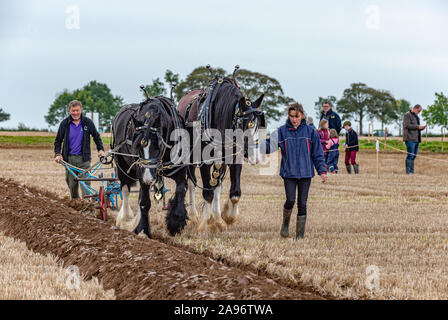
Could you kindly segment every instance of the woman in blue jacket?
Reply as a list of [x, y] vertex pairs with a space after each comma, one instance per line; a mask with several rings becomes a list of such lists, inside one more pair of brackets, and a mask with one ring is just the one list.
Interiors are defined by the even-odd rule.
[[294, 207], [297, 189], [298, 212], [296, 228], [296, 239], [303, 239], [305, 230], [307, 210], [307, 200], [312, 178], [315, 176], [314, 169], [315, 167], [324, 184], [327, 180], [325, 160], [318, 134], [316, 131], [306, 124], [306, 118], [302, 104], [294, 103], [288, 107], [288, 119], [285, 125], [277, 129], [265, 142], [266, 154], [274, 153], [280, 147], [282, 155], [280, 174], [284, 181], [286, 196], [287, 199], [284, 205], [283, 216], [283, 223], [280, 234], [284, 238], [289, 237], [289, 224], [292, 211]]

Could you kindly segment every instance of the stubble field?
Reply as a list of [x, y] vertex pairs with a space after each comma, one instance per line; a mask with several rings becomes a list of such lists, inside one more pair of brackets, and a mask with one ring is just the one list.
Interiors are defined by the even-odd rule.
[[[346, 175], [342, 159], [340, 159], [340, 175], [331, 175], [327, 184], [322, 184], [318, 178], [313, 180], [308, 205], [308, 218], [305, 240], [297, 242], [291, 237], [295, 232], [295, 217], [291, 220], [290, 238], [285, 240], [280, 238], [279, 232], [282, 218], [282, 207], [285, 200], [283, 184], [279, 175], [259, 176], [260, 166], [244, 166], [240, 212], [237, 222], [222, 233], [197, 233], [194, 225], [189, 223], [182, 234], [173, 238], [169, 237], [164, 227], [164, 213], [161, 206], [153, 202], [150, 217], [153, 234], [156, 239], [179, 247], [186, 247], [231, 265], [248, 269], [277, 278], [284, 284], [310, 286], [323, 295], [354, 299], [448, 299], [448, 219], [446, 215], [448, 207], [448, 193], [446, 163], [422, 158], [416, 160], [416, 176], [404, 176], [404, 154], [382, 153], [380, 179], [376, 178], [376, 154], [371, 152], [360, 152], [359, 157], [361, 175]], [[52, 161], [52, 149], [24, 149], [0, 149], [1, 176], [38, 188], [42, 188], [64, 197], [68, 197], [63, 168]], [[221, 201], [221, 209], [228, 197], [229, 182], [225, 179]], [[432, 158], [448, 160], [444, 154], [427, 154]], [[138, 194], [132, 194], [132, 206], [136, 212]], [[197, 191], [196, 202], [200, 212], [201, 192]], [[173, 184], [167, 179], [167, 187], [173, 190]]]

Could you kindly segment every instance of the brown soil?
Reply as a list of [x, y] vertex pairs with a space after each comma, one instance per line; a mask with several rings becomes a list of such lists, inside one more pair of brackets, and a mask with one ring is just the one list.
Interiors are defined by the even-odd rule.
[[307, 288], [294, 288], [286, 286], [262, 275], [258, 275], [250, 271], [228, 266], [203, 255], [196, 254], [158, 241], [136, 236], [132, 233], [118, 229], [109, 222], [104, 222], [95, 218], [94, 205], [82, 200], [72, 201], [61, 199], [50, 193], [19, 185], [13, 181], [0, 178], [0, 185], [3, 190], [0, 195], [0, 229], [5, 235], [24, 241], [29, 249], [42, 254], [51, 253], [61, 259], [65, 266], [77, 265], [86, 279], [97, 278], [102, 282], [105, 290], [114, 289], [117, 299], [268, 299], [324, 299], [320, 295]]

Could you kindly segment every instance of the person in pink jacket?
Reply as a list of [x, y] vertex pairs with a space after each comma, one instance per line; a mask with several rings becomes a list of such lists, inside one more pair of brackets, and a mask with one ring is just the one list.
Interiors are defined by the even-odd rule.
[[330, 133], [330, 138], [327, 143], [326, 147], [328, 155], [327, 162], [328, 170], [333, 174], [338, 174], [339, 149], [340, 144], [338, 135], [336, 130], [331, 128]]
[[319, 126], [320, 128], [318, 132], [323, 152], [324, 152], [325, 158], [325, 162], [327, 163], [328, 158], [328, 154], [326, 146], [330, 138], [330, 133], [328, 127], [329, 129], [329, 124], [328, 120], [322, 119]]

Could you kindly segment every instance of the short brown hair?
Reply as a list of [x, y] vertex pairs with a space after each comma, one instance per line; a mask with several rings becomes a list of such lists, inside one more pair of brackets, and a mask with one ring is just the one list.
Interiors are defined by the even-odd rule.
[[416, 104], [414, 107], [414, 109], [422, 109], [422, 106], [420, 104]]
[[305, 114], [302, 104], [295, 102], [297, 103], [292, 103], [288, 108], [288, 116], [290, 112], [291, 111], [296, 111], [305, 115]]
[[337, 138], [339, 137], [337, 131], [335, 129], [331, 129], [330, 132], [330, 138]]
[[82, 108], [82, 103], [80, 101], [76, 100], [72, 100], [69, 104], [69, 110], [73, 107], [78, 106]]

